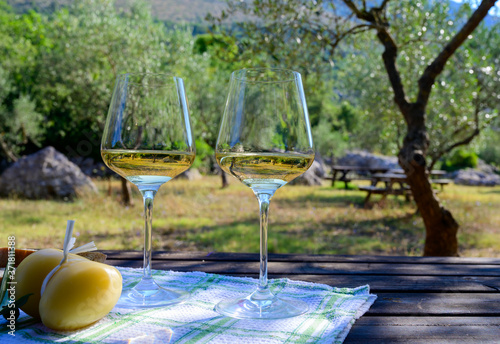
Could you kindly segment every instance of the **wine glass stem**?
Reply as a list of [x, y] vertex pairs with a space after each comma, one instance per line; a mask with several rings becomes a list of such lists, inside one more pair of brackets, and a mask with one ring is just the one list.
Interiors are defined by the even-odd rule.
[[259, 284], [258, 291], [263, 291], [267, 290], [268, 286], [268, 281], [267, 277], [268, 273], [268, 269], [267, 265], [268, 261], [268, 215], [269, 205], [270, 199], [272, 195], [266, 194], [258, 194], [257, 196], [259, 201], [260, 211], [260, 265]]
[[151, 266], [152, 254], [152, 225], [153, 205], [154, 197], [157, 192], [150, 190], [142, 191], [144, 204], [145, 220], [144, 243], [144, 251], [143, 274], [143, 278], [152, 278]]

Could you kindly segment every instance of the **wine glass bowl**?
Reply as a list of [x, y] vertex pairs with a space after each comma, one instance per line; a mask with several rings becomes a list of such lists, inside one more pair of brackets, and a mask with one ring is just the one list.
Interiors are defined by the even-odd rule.
[[306, 171], [314, 161], [314, 151], [306, 103], [300, 74], [286, 69], [276, 69], [256, 68], [236, 71], [232, 73], [229, 93], [219, 132], [216, 148], [216, 159], [222, 170], [233, 176], [252, 189], [259, 202], [260, 210], [260, 271], [259, 284], [256, 290], [246, 298], [221, 301], [215, 308], [219, 313], [236, 318], [268, 319], [285, 318], [302, 314], [308, 310], [307, 304], [297, 299], [280, 299], [270, 291], [267, 280], [267, 223], [269, 203], [275, 191]]
[[183, 302], [190, 295], [182, 290], [174, 290], [162, 288], [153, 280], [151, 272], [152, 242], [152, 218], [153, 200], [160, 186], [189, 168], [193, 162], [195, 155], [194, 143], [192, 137], [188, 107], [182, 79], [168, 74], [139, 74], [127, 73], [117, 77], [101, 143], [101, 156], [108, 167], [138, 187], [143, 197], [145, 210], [144, 257], [143, 275], [141, 281], [133, 287], [124, 290], [117, 306], [131, 308], [157, 307]]

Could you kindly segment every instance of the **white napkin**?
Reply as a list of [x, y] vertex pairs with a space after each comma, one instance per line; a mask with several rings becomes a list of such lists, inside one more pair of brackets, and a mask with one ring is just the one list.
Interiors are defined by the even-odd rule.
[[[221, 299], [244, 297], [253, 291], [258, 282], [255, 278], [234, 277], [198, 272], [178, 272], [154, 270], [153, 274], [156, 281], [166, 287], [183, 289], [191, 292], [190, 298], [183, 304], [159, 308], [134, 310], [115, 308], [104, 318], [90, 327], [74, 332], [58, 332], [50, 330], [23, 313], [17, 322], [15, 337], [2, 333], [2, 343], [72, 342], [87, 343], [221, 343], [342, 343], [354, 322], [366, 312], [375, 301], [376, 296], [369, 293], [369, 285], [355, 288], [335, 288], [322, 284], [282, 279], [269, 279], [269, 285], [274, 294], [286, 298], [296, 298], [307, 302], [310, 310], [306, 314], [292, 318], [275, 320], [242, 320], [225, 317], [214, 311], [214, 307]], [[119, 268], [126, 286], [139, 280], [142, 275], [142, 269]]]

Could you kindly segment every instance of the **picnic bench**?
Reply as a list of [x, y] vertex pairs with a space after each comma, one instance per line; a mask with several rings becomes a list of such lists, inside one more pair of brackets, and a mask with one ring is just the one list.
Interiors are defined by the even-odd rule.
[[[371, 185], [367, 186], [359, 186], [358, 189], [362, 191], [366, 191], [367, 195], [364, 201], [364, 206], [368, 205], [372, 194], [378, 194], [382, 195], [381, 202], [389, 195], [394, 195], [396, 196], [403, 195], [408, 202], [411, 196], [411, 191], [406, 184], [406, 175], [397, 173], [375, 173], [371, 179]], [[379, 182], [384, 182], [384, 187], [376, 187]], [[396, 183], [400, 187], [395, 187]]]
[[449, 184], [453, 181], [449, 179], [432, 179], [430, 180], [431, 184], [440, 186], [440, 190], [442, 191], [444, 190], [444, 186]]
[[[378, 298], [368, 312], [355, 323], [346, 339], [345, 344], [397, 343], [456, 344], [500, 343], [500, 258], [401, 257], [381, 256], [346, 256], [291, 254], [269, 254], [269, 278], [287, 277], [291, 279], [321, 283], [337, 287], [354, 287], [369, 284], [372, 293], [377, 294]], [[199, 271], [236, 276], [258, 277], [259, 263], [258, 254], [240, 253], [181, 253], [155, 252], [153, 256], [152, 268], [156, 269], [180, 271]], [[104, 251], [108, 256], [107, 264], [118, 266], [141, 268], [143, 263], [142, 251]]]

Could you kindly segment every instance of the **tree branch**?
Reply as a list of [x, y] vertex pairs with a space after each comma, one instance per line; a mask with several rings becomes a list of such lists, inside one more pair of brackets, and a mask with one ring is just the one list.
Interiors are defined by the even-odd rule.
[[381, 10], [385, 9], [386, 6], [390, 0], [384, 0], [380, 6], [379, 7], [380, 11]]
[[394, 94], [394, 98], [395, 102], [404, 116], [407, 123], [409, 122], [409, 116], [408, 112], [410, 105], [406, 98], [404, 87], [401, 80], [401, 77], [396, 65], [396, 61], [398, 53], [398, 48], [396, 43], [390, 34], [387, 30], [387, 23], [382, 22], [380, 14], [385, 8], [389, 0], [383, 2], [381, 6], [377, 8], [371, 8], [370, 11], [361, 10], [350, 0], [344, 0], [344, 2], [358, 18], [372, 23], [372, 27], [376, 28], [377, 32], [377, 36], [379, 40], [383, 45], [385, 49], [382, 55], [383, 60]]
[[9, 159], [14, 162], [18, 161], [18, 157], [9, 149], [7, 144], [3, 139], [2, 135], [0, 135], [0, 147], [1, 149], [7, 157]]
[[480, 133], [480, 129], [476, 128], [471, 134], [462, 140], [454, 143], [441, 151], [434, 157], [433, 158], [430, 164], [429, 170], [432, 170], [433, 167], [441, 157], [455, 148], [460, 146], [469, 144], [473, 139], [475, 137]]
[[425, 70], [418, 82], [419, 88], [417, 99], [417, 104], [424, 108], [427, 104], [431, 90], [436, 78], [442, 71], [445, 65], [449, 59], [481, 22], [495, 4], [497, 0], [482, 0], [482, 2], [466, 23], [444, 48], [436, 58]]
[[382, 55], [384, 63], [394, 94], [394, 99], [408, 124], [409, 122], [409, 116], [408, 112], [410, 105], [406, 98], [406, 96], [399, 71], [396, 65], [396, 61], [398, 53], [398, 47], [391, 36], [386, 29], [378, 30], [377, 36], [383, 45], [385, 49]]
[[[432, 170], [433, 167], [441, 157], [450, 152], [455, 148], [460, 146], [469, 144], [473, 139], [475, 137], [479, 134], [481, 130], [479, 121], [480, 103], [479, 95], [475, 100], [475, 107], [474, 116], [475, 128], [470, 135], [459, 141], [446, 147], [439, 151], [436, 155], [432, 157], [432, 160], [430, 164], [429, 170]], [[461, 131], [455, 131], [454, 134], [457, 134]], [[482, 125], [485, 126], [485, 124]], [[464, 127], [461, 128], [464, 129]]]
[[344, 2], [355, 15], [357, 18], [373, 23], [375, 23], [375, 18], [372, 14], [367, 11], [365, 6], [363, 11], [357, 8], [357, 6], [350, 0], [343, 0]]

